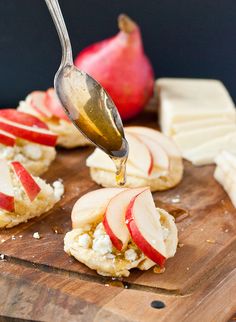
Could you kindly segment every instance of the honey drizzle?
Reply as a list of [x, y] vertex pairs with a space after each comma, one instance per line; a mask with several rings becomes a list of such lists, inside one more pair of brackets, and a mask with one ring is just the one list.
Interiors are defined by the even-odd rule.
[[112, 161], [113, 161], [116, 167], [116, 181], [117, 185], [121, 186], [125, 185], [126, 181], [126, 168], [127, 156], [119, 158], [117, 158], [111, 157]]

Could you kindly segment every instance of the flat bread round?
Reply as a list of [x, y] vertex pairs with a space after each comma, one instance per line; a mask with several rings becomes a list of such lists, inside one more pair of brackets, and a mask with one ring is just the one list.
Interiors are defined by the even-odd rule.
[[43, 179], [36, 177], [33, 178], [39, 186], [40, 186], [41, 190], [36, 198], [31, 202], [28, 197], [24, 192], [17, 179], [12, 179], [14, 184], [15, 196], [15, 212], [7, 212], [1, 209], [0, 210], [0, 228], [10, 228], [27, 221], [32, 218], [37, 217], [51, 209], [60, 199], [61, 196], [57, 194], [52, 186], [46, 183]]
[[129, 270], [133, 268], [138, 267], [139, 264], [144, 261], [146, 257], [142, 254], [137, 260], [133, 261], [128, 261], [124, 259], [123, 260], [119, 259], [107, 258], [106, 255], [102, 255], [95, 251], [91, 248], [87, 249], [79, 246], [77, 240], [79, 236], [85, 231], [79, 228], [78, 229], [74, 229], [66, 234], [64, 241], [65, 244], [64, 249], [68, 254], [76, 258], [76, 259], [90, 268], [96, 270], [98, 274], [105, 276], [112, 276], [119, 277], [123, 276], [127, 277], [130, 273]]
[[[142, 177], [127, 175], [127, 181], [124, 187], [128, 187], [132, 188], [137, 187], [149, 186], [152, 192], [166, 190], [172, 188], [178, 184], [182, 180], [183, 174], [183, 163], [181, 157], [170, 157], [170, 161], [168, 174], [159, 177], [154, 179], [144, 178], [140, 178]], [[105, 187], [116, 187], [117, 185], [115, 178], [115, 174], [113, 172], [91, 167], [90, 170], [90, 174], [92, 178], [96, 183]]]

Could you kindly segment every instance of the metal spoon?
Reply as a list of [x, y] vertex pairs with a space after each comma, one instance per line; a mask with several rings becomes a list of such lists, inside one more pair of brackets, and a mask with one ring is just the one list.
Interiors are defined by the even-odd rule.
[[71, 44], [65, 23], [57, 0], [45, 0], [57, 30], [61, 44], [62, 50], [62, 58], [60, 66], [55, 76], [54, 85], [56, 92], [68, 116], [75, 125], [90, 141], [103, 150], [113, 158], [124, 158], [128, 153], [128, 144], [125, 138], [121, 118], [112, 100], [108, 94], [100, 84], [90, 76], [84, 72], [76, 68], [73, 63]]

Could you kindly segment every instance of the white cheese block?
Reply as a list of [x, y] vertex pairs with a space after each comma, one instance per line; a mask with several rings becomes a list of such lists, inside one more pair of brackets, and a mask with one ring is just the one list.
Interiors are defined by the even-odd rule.
[[186, 131], [173, 136], [173, 138], [177, 145], [184, 155], [185, 152], [190, 149], [195, 148], [209, 141], [218, 137], [221, 137], [225, 135], [233, 132], [236, 131], [236, 125], [234, 124], [229, 124], [227, 125], [211, 126], [211, 127], [196, 129], [190, 131]]
[[157, 91], [159, 96], [160, 106], [160, 125], [163, 132], [168, 135], [172, 135], [174, 133], [173, 124], [180, 123], [196, 120], [202, 120], [212, 118], [212, 117], [223, 118], [236, 122], [236, 112], [234, 108], [234, 104], [228, 92], [222, 83], [218, 80], [196, 79], [161, 78], [157, 82]]
[[220, 125], [235, 124], [235, 120], [233, 119], [228, 118], [224, 117], [212, 117], [212, 118], [200, 120], [196, 120], [184, 122], [181, 122], [173, 124], [172, 128], [173, 132], [173, 135], [187, 131], [190, 131], [196, 129], [201, 129], [213, 126]]
[[232, 153], [236, 153], [236, 129], [235, 131], [231, 133], [211, 140], [206, 142], [199, 146], [188, 150], [183, 153], [183, 157], [193, 163], [193, 164], [198, 166], [201, 165], [209, 164], [214, 163], [214, 161], [216, 157], [222, 150], [226, 150], [232, 152]]
[[[234, 206], [235, 208], [236, 206], [236, 181], [231, 181], [230, 179], [230, 175], [224, 172], [223, 171], [220, 167], [217, 167], [214, 174], [215, 179], [222, 185], [225, 191], [226, 191]], [[236, 176], [236, 172], [232, 173], [230, 174]]]
[[215, 179], [221, 184], [229, 196], [235, 208], [236, 206], [236, 156], [228, 152], [224, 151], [223, 151], [217, 156], [216, 161], [217, 166], [214, 173], [214, 175]]
[[[236, 155], [225, 150], [224, 150], [220, 153], [219, 153], [215, 159], [215, 163], [219, 166], [225, 171], [227, 171], [228, 167], [230, 167], [234, 169], [236, 172]], [[236, 181], [236, 176], [235, 179]]]

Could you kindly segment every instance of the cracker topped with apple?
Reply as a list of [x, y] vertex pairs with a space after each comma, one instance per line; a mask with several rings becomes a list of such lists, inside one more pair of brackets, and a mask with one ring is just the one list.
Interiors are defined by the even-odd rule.
[[49, 130], [47, 125], [42, 121], [36, 117], [29, 114], [12, 109], [2, 109], [0, 112], [0, 158], [4, 158], [8, 161], [17, 161], [22, 163], [31, 174], [40, 175], [46, 171], [51, 163], [56, 158], [56, 152], [55, 147], [57, 140], [57, 135]]
[[84, 137], [72, 123], [69, 119], [65, 113], [63, 108], [53, 88], [50, 88], [46, 91], [34, 91], [27, 96], [25, 100], [20, 102], [18, 109], [19, 110], [36, 116], [44, 122], [49, 128], [52, 132], [58, 135], [57, 145], [67, 148], [72, 148], [80, 146], [84, 146], [90, 144], [88, 140]]
[[60, 200], [64, 192], [64, 188], [62, 182], [56, 181], [51, 185], [47, 184], [42, 178], [32, 176], [20, 162], [16, 161], [9, 163], [4, 159], [0, 159], [0, 228], [10, 228], [28, 220], [34, 217], [37, 217], [49, 210]]
[[[129, 145], [129, 154], [127, 162], [126, 171], [127, 174], [126, 187], [136, 187], [149, 186], [152, 191], [164, 190], [172, 188], [181, 181], [183, 174], [183, 164], [181, 155], [173, 140], [160, 132], [150, 128], [137, 126], [125, 127], [125, 135]], [[113, 187], [117, 186], [115, 178], [116, 169], [112, 161], [107, 154], [97, 148], [86, 160], [86, 164], [90, 169], [90, 174], [93, 180], [104, 187]]]
[[64, 241], [64, 248], [67, 253], [97, 272], [102, 275], [118, 277], [123, 276], [129, 276], [131, 268], [138, 268], [142, 270], [146, 270], [156, 265], [163, 267], [167, 259], [174, 256], [176, 251], [178, 239], [177, 234], [177, 229], [172, 216], [162, 209], [156, 208], [150, 190], [146, 187], [140, 188], [105, 188], [87, 193], [78, 200], [75, 204], [72, 211], [72, 230], [66, 234]]

